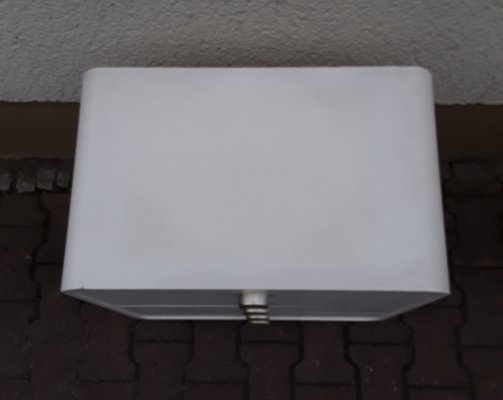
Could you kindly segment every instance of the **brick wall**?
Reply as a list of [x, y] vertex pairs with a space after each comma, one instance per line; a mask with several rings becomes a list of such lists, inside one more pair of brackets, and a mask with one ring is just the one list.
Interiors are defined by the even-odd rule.
[[115, 399], [217, 399], [280, 400], [284, 399], [431, 400], [503, 399], [503, 162], [459, 162], [442, 165], [446, 225], [453, 294], [439, 302], [387, 321], [374, 323], [272, 323], [268, 328], [231, 322], [171, 322], [137, 321], [59, 294], [69, 200], [71, 163], [54, 160], [0, 161], [0, 400]]

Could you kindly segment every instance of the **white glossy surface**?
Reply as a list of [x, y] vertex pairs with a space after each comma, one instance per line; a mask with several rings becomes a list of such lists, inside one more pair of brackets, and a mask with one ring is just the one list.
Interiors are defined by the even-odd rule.
[[94, 69], [86, 74], [82, 103], [63, 289], [205, 289], [325, 290], [334, 291], [358, 290], [447, 293], [448, 284], [436, 148], [431, 77], [427, 71], [413, 67], [353, 68], [193, 69]]

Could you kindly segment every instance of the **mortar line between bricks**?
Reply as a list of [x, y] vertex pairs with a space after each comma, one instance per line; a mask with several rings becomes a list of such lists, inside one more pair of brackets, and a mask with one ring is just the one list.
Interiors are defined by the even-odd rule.
[[454, 386], [450, 385], [409, 385], [410, 390], [411, 389], [418, 390], [418, 389], [425, 390], [433, 390], [431, 389], [440, 390], [461, 390], [465, 391], [470, 389], [470, 385], [466, 386], [458, 385]]
[[[0, 299], [0, 302], [3, 304], [27, 304], [32, 303], [36, 304], [38, 301], [37, 297], [36, 297], [32, 299]], [[31, 274], [30, 277], [31, 279]]]
[[349, 344], [352, 345], [362, 346], [369, 347], [378, 347], [376, 348], [383, 347], [395, 347], [406, 346], [410, 344], [406, 342], [401, 343], [393, 342], [375, 342], [355, 341], [350, 341]]
[[25, 382], [30, 383], [31, 381], [32, 380], [28, 377], [13, 377], [4, 376], [0, 377], [0, 383], [11, 382]]
[[402, 324], [409, 332], [409, 339], [407, 344], [409, 349], [409, 360], [402, 367], [401, 374], [402, 382], [404, 393], [403, 398], [406, 400], [410, 400], [410, 386], [408, 382], [408, 379], [410, 372], [416, 361], [416, 349], [415, 342], [416, 336], [414, 331], [411, 326], [406, 323], [405, 319], [402, 314], [399, 319]]
[[296, 378], [296, 370], [301, 363], [305, 360], [305, 355], [304, 328], [303, 323], [297, 323], [298, 333], [298, 357], [295, 363], [291, 367], [290, 374], [291, 374], [290, 378], [292, 383], [293, 388], [293, 394], [292, 399], [294, 400], [298, 397], [296, 395], [297, 393], [297, 388], [300, 384], [297, 383]]
[[187, 340], [175, 339], [172, 340], [168, 339], [134, 339], [134, 338], [130, 340], [132, 340], [133, 344], [151, 344], [149, 343], [156, 344], [156, 343], [163, 344], [184, 344], [191, 343], [191, 340]]
[[81, 344], [78, 355], [75, 367], [75, 383], [81, 381], [79, 377], [79, 373], [80, 367], [82, 363], [83, 357], [83, 353], [90, 337], [91, 331], [87, 322], [84, 316], [83, 311], [85, 303], [79, 300], [79, 305], [78, 310], [79, 318], [82, 322], [83, 326], [85, 330], [85, 335], [83, 340], [81, 340]]
[[242, 357], [243, 348], [241, 347], [246, 343], [242, 341], [242, 327], [248, 322], [242, 321], [237, 324], [238, 328], [236, 339], [238, 358], [240, 360], [246, 371], [246, 377], [243, 383], [243, 400], [250, 400], [250, 366]]
[[278, 345], [294, 347], [294, 346], [297, 347], [297, 343], [293, 342], [289, 342], [287, 343], [283, 342], [269, 341], [262, 341], [260, 342], [241, 342], [242, 345], [249, 345], [253, 344], [254, 345], [258, 345], [266, 347], [273, 347]]
[[81, 381], [78, 376], [83, 357], [83, 352], [85, 348], [88, 339], [90, 335], [90, 330], [87, 323], [83, 317], [83, 312], [84, 302], [79, 300], [78, 307], [77, 312], [78, 310], [78, 315], [79, 319], [83, 324], [83, 329], [85, 329], [85, 339], [79, 339], [78, 355], [75, 363], [75, 367], [73, 376], [73, 380], [71, 390], [73, 390], [72, 394], [74, 398], [77, 398], [76, 392], [77, 384]]
[[133, 383], [137, 381], [135, 379], [131, 380], [111, 379], [113, 380], [107, 379], [78, 379], [78, 383]]
[[394, 342], [390, 343], [378, 343], [358, 342], [352, 342], [354, 343], [350, 343], [350, 345], [354, 345], [366, 347], [405, 347], [409, 345], [409, 343], [398, 343]]
[[481, 194], [483, 193], [475, 194], [466, 194], [454, 193], [450, 193], [444, 192], [448, 199], [449, 198], [470, 198], [483, 199], [492, 198], [503, 197], [503, 191], [499, 191], [501, 192]]
[[[459, 267], [453, 267], [453, 257], [455, 253], [460, 248], [459, 223], [458, 215], [448, 206], [450, 205], [447, 200], [444, 207], [446, 211], [452, 215], [454, 228], [455, 242], [454, 246], [451, 249], [447, 248], [447, 258], [449, 270], [449, 281], [451, 286], [458, 290], [461, 296], [460, 304], [452, 306], [462, 312], [462, 324], [459, 328], [455, 328], [454, 332], [456, 343], [456, 353], [458, 351], [460, 340], [459, 338], [460, 334], [460, 330], [465, 323], [465, 315], [463, 311], [463, 300], [464, 292], [454, 277], [454, 273]], [[455, 353], [458, 359], [458, 363], [465, 371], [469, 372], [463, 365], [459, 356], [459, 354]], [[471, 376], [468, 372], [468, 377], [470, 381], [472, 385]], [[471, 397], [473, 397], [473, 388], [471, 388]]]
[[196, 380], [191, 379], [187, 379], [186, 378], [185, 383], [192, 384], [190, 383], [199, 384], [211, 384], [215, 385], [232, 384], [238, 384], [241, 383], [234, 380], [206, 380], [202, 379]]
[[[468, 377], [470, 396], [471, 400], [476, 400], [475, 390], [473, 377], [469, 368], [465, 365], [463, 361], [461, 343], [462, 345], [461, 335], [462, 329], [466, 326], [468, 319], [466, 304], [466, 293], [463, 287], [459, 285], [455, 277], [454, 280], [456, 284], [460, 293], [460, 301], [459, 310], [461, 314], [461, 318], [462, 322], [459, 326], [454, 329], [455, 334], [456, 346], [455, 352], [458, 363], [466, 372]], [[449, 253], [449, 258], [451, 260], [454, 249]]]
[[482, 349], [495, 350], [499, 350], [503, 349], [503, 345], [488, 345], [466, 344], [461, 343], [462, 350], [463, 349]]
[[[301, 352], [300, 347], [298, 342], [296, 347], [297, 353], [296, 351], [297, 356], [295, 362], [290, 365], [289, 370], [290, 393], [290, 398], [293, 400], [297, 399], [296, 398], [296, 389], [295, 370], [301, 356]], [[297, 329], [297, 331], [300, 331], [299, 323], [295, 321], [295, 325]]]
[[[194, 353], [195, 327], [194, 321], [188, 321], [190, 328], [190, 339], [187, 341], [173, 340], [169, 341], [157, 342], [158, 343], [179, 343], [188, 344], [189, 350], [189, 356], [186, 362], [183, 367], [183, 372], [181, 380], [182, 392], [180, 396], [183, 400], [186, 398], [186, 394], [187, 384], [189, 381], [187, 378], [187, 371], [188, 367], [194, 359]], [[149, 341], [148, 343], [153, 343]]]
[[355, 389], [356, 385], [352, 384], [337, 383], [321, 382], [318, 382], [314, 383], [298, 383], [297, 386], [302, 387], [315, 387], [334, 388], [344, 388]]
[[[30, 333], [33, 326], [36, 322], [40, 320], [41, 288], [41, 284], [36, 277], [38, 252], [41, 246], [47, 242], [49, 234], [49, 220], [51, 216], [50, 212], [45, 206], [40, 195], [37, 195], [37, 202], [38, 206], [44, 215], [42, 240], [31, 250], [30, 279], [34, 282], [35, 286], [36, 301], [35, 302], [35, 312], [32, 318], [28, 321], [28, 325], [24, 337], [24, 343], [29, 347], [33, 344], [30, 340]], [[30, 384], [32, 379], [33, 367], [30, 358], [30, 354], [28, 354], [29, 361], [29, 376]]]
[[[38, 203], [40, 208], [44, 214], [43, 231], [43, 239], [41, 243], [37, 247], [37, 249], [47, 243], [48, 243], [51, 230], [53, 226], [53, 220], [52, 222], [53, 216], [51, 210], [45, 205], [43, 200], [41, 194], [37, 194]], [[38, 261], [37, 264], [39, 264]]]
[[355, 384], [356, 400], [362, 400], [363, 396], [362, 389], [362, 374], [358, 364], [351, 358], [350, 330], [351, 323], [348, 323], [343, 326], [342, 330], [343, 334], [343, 348], [344, 358], [353, 368], [353, 379]]
[[500, 234], [500, 240], [503, 239], [503, 212], [499, 214], [498, 214], [496, 218], [498, 223], [498, 227]]
[[138, 320], [133, 320], [130, 325], [128, 331], [128, 356], [129, 360], [133, 363], [134, 367], [134, 375], [135, 379], [131, 382], [135, 383], [132, 393], [131, 400], [134, 400], [137, 396], [138, 392], [140, 368], [139, 364], [136, 360], [134, 356], [135, 344], [134, 338], [137, 326], [139, 322]]
[[[450, 206], [449, 201], [449, 196], [443, 194], [444, 204], [444, 208], [451, 216], [452, 214], [453, 221], [455, 238], [455, 242], [451, 249], [447, 248], [446, 250], [448, 262], [448, 266], [452, 266], [452, 257], [454, 253], [458, 250], [460, 246], [459, 227], [458, 215], [454, 212], [452, 210], [449, 206]], [[446, 232], [445, 225], [444, 226], [444, 232]], [[446, 241], [446, 247], [448, 244], [446, 239]], [[446, 233], [443, 234], [447, 237]]]
[[503, 266], [470, 266], [464, 265], [462, 266], [452, 266], [453, 271], [454, 270], [458, 270], [474, 271], [478, 270], [483, 271], [499, 271], [503, 270]]
[[[454, 328], [455, 341], [456, 345], [455, 352], [457, 361], [460, 366], [466, 373], [468, 378], [470, 395], [471, 399], [475, 400], [475, 393], [474, 389], [473, 378], [470, 371], [464, 364], [461, 351], [461, 331], [466, 324], [467, 319], [466, 302], [466, 294], [463, 288], [458, 283], [454, 275], [454, 270], [449, 271], [450, 280], [460, 293], [460, 303], [456, 308], [461, 312], [461, 320], [462, 322], [460, 326]], [[453, 215], [456, 238], [456, 245], [451, 249], [447, 251], [448, 261], [448, 265], [452, 267], [454, 254], [460, 246], [459, 231], [459, 222], [458, 215], [450, 210], [447, 210]], [[453, 268], [459, 268], [458, 266]]]
[[249, 387], [248, 382], [249, 384], [250, 369], [249, 365], [243, 360], [241, 356], [242, 352], [241, 343], [242, 345], [242, 327], [248, 322], [242, 321], [235, 324], [235, 357], [243, 367], [245, 371], [246, 375], [245, 382], [241, 382], [241, 388], [243, 392], [243, 399], [248, 399], [250, 395], [249, 392]]
[[[34, 225], [28, 224], [30, 225], [24, 225], [0, 224], [0, 228], [32, 228], [32, 229], [41, 227], [39, 226], [41, 225]], [[32, 194], [28, 194], [32, 196], [34, 195]]]
[[297, 344], [297, 341], [288, 341], [276, 340], [272, 341], [262, 340], [245, 340], [240, 343], [247, 344], [266, 344], [266, 345], [270, 344], [275, 345], [273, 344], [278, 344], [293, 345]]
[[30, 382], [31, 380], [29, 373], [27, 374], [22, 375], [24, 376], [18, 376], [14, 377], [14, 376], [5, 375], [0, 377], [0, 382], [4, 381], [21, 380], [25, 382]]

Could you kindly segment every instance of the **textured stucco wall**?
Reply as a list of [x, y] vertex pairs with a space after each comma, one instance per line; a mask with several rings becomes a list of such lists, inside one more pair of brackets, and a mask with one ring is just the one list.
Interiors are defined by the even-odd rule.
[[313, 65], [418, 64], [431, 69], [434, 74], [437, 101], [444, 104], [459, 103], [503, 104], [503, 0], [291, 0], [208, 0], [204, 1], [178, 0], [105, 1], [99, 0], [0, 0], [0, 101], [78, 101], [81, 73], [94, 66], [174, 66]]

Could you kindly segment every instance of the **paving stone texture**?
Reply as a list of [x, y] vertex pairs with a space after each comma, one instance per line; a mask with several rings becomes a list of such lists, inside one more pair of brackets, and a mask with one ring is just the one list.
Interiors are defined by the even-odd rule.
[[66, 297], [59, 292], [70, 195], [70, 168], [63, 162], [42, 162], [39, 168], [31, 161], [24, 168], [8, 163], [1, 168], [0, 203], [0, 400], [132, 399], [305, 400], [335, 399], [348, 400], [503, 400], [503, 188], [502, 163], [477, 161], [442, 164], [446, 234], [448, 238], [452, 294], [447, 298], [394, 319], [373, 323], [273, 323], [269, 326], [252, 326], [239, 322], [139, 321]]

